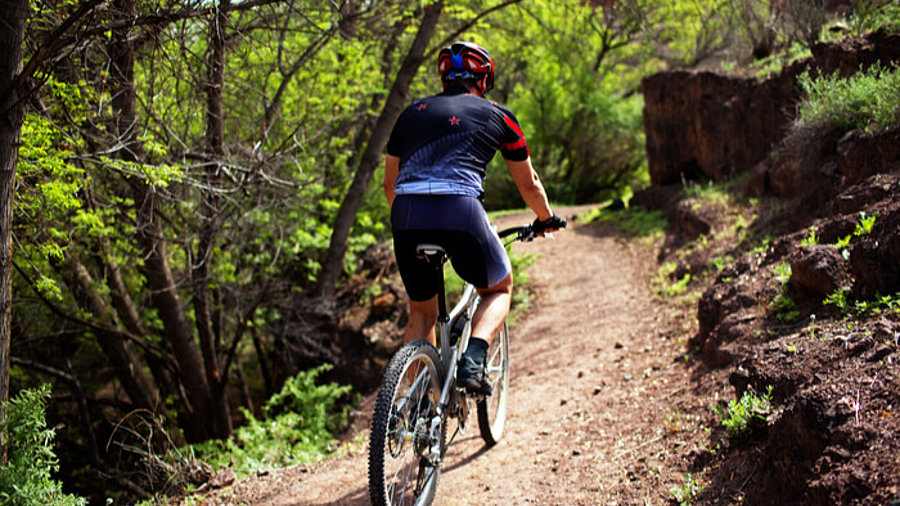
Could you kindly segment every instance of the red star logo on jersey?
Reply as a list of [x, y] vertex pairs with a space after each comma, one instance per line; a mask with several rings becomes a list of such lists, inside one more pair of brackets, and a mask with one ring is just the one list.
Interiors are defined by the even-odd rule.
[[449, 121], [451, 124], [452, 125], [457, 125], [460, 123], [460, 119], [454, 116], [450, 118]]
[[421, 103], [415, 108], [419, 111], [421, 111], [425, 109], [426, 108], [426, 104], [425, 103]]

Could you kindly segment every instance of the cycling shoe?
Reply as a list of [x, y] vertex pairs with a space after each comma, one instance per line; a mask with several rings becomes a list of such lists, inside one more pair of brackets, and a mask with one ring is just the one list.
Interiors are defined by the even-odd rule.
[[487, 375], [485, 362], [488, 349], [487, 342], [479, 338], [472, 338], [466, 351], [461, 358], [457, 376], [457, 384], [465, 389], [468, 393], [489, 396], [492, 390], [489, 379]]

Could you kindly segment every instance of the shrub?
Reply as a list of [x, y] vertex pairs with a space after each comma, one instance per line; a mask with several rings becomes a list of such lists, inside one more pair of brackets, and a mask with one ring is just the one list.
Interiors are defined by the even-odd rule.
[[861, 0], [856, 3], [854, 10], [856, 14], [850, 18], [851, 26], [854, 34], [860, 34], [876, 30], [880, 28], [884, 28], [889, 32], [896, 32], [900, 27], [900, 6], [891, 0]]
[[63, 493], [59, 483], [50, 476], [59, 469], [58, 461], [52, 446], [56, 431], [47, 428], [45, 416], [45, 404], [50, 395], [50, 385], [44, 385], [36, 389], [21, 391], [8, 405], [7, 419], [0, 421], [0, 431], [6, 432], [8, 444], [8, 463], [0, 468], [0, 503], [12, 506], [51, 505], [86, 505], [86, 499]]
[[799, 81], [807, 97], [799, 106], [798, 117], [792, 130], [792, 135], [814, 132], [837, 130], [843, 132], [860, 129], [872, 134], [880, 133], [900, 123], [900, 70], [894, 67], [888, 68], [875, 64], [869, 68], [861, 71], [848, 78], [832, 75], [816, 77], [806, 74], [800, 76]]
[[232, 438], [227, 440], [213, 440], [194, 446], [198, 458], [216, 467], [231, 467], [241, 471], [246, 471], [289, 466], [295, 464], [319, 461], [332, 451], [334, 440], [333, 434], [346, 419], [349, 408], [337, 409], [337, 401], [352, 390], [350, 386], [340, 386], [333, 383], [318, 386], [315, 381], [319, 375], [330, 369], [331, 365], [325, 365], [303, 372], [286, 381], [281, 391], [270, 398], [263, 407], [264, 419], [258, 420], [248, 410], [242, 410], [248, 422], [236, 430]]

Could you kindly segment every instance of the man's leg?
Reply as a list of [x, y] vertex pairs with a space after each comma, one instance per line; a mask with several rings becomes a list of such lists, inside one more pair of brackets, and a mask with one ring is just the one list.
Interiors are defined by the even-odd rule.
[[508, 276], [492, 287], [477, 290], [480, 298], [479, 304], [473, 317], [472, 336], [484, 339], [489, 345], [501, 328], [509, 312], [513, 282], [512, 272]]
[[467, 349], [461, 360], [458, 377], [458, 383], [469, 391], [486, 395], [491, 395], [491, 387], [485, 371], [487, 352], [491, 342], [502, 326], [508, 313], [510, 305], [512, 288], [512, 273], [495, 285], [486, 289], [478, 290], [480, 298], [479, 305], [473, 318], [473, 326], [472, 335]]
[[[404, 331], [404, 343], [419, 339], [425, 340], [433, 345], [436, 345], [435, 332], [435, 326], [438, 314], [438, 310], [437, 295], [425, 301], [409, 301], [409, 320]], [[421, 363], [418, 367], [410, 368], [407, 372], [410, 383], [414, 383], [416, 378], [421, 371]]]
[[425, 340], [433, 345], [436, 345], [435, 332], [435, 326], [438, 314], [437, 295], [425, 301], [416, 301], [410, 300], [409, 304], [410, 308], [409, 320], [404, 332], [404, 343], [419, 339]]

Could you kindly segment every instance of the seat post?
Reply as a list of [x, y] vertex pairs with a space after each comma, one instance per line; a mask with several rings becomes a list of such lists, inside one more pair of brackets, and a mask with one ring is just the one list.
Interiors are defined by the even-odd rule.
[[445, 282], [443, 272], [443, 267], [448, 258], [447, 254], [443, 247], [435, 244], [419, 244], [417, 247], [417, 256], [422, 258], [433, 266], [435, 270], [436, 281], [438, 288], [437, 292], [439, 309], [438, 322], [445, 323], [449, 321], [449, 316], [446, 305]]
[[447, 323], [449, 320], [449, 315], [447, 311], [446, 305], [445, 282], [443, 272], [443, 262], [436, 264], [436, 270], [435, 274], [437, 279], [438, 291], [437, 289], [439, 315], [438, 316], [438, 321], [442, 323]]

